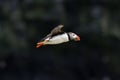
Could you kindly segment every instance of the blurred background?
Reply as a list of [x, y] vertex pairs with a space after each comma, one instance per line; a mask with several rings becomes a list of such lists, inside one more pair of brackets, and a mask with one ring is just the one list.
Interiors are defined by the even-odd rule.
[[[120, 24], [120, 0], [0, 0], [0, 80], [120, 80]], [[65, 31], [70, 32], [68, 31], [74, 32], [81, 37], [81, 42], [74, 42], [72, 41], [68, 43], [64, 43], [59, 45], [49, 46], [44, 46], [38, 49], [35, 48], [36, 44], [39, 40], [45, 36], [55, 27], [60, 24], [62, 24], [65, 26], [64, 29]]]

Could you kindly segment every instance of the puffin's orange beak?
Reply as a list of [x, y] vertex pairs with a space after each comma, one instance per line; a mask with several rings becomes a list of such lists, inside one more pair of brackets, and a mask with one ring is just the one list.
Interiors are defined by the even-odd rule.
[[76, 41], [80, 41], [80, 37], [78, 35], [75, 39]]

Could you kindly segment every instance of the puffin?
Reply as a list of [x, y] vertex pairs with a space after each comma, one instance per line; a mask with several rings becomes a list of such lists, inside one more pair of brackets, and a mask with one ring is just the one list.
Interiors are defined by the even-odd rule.
[[71, 41], [80, 41], [80, 37], [76, 34], [72, 32], [66, 32], [62, 30], [64, 26], [65, 25], [58, 25], [58, 26], [51, 30], [51, 32], [45, 37], [38, 42], [37, 43], [36, 48], [40, 48], [41, 46], [48, 45], [54, 45], [63, 43]]

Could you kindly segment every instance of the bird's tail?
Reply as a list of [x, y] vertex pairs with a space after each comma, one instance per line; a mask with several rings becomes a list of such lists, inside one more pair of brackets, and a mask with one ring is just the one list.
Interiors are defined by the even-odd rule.
[[44, 45], [44, 43], [42, 42], [38, 42], [36, 46], [36, 48], [38, 48]]

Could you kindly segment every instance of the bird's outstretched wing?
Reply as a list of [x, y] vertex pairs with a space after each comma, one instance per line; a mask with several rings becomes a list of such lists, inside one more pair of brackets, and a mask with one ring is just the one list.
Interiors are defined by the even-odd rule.
[[65, 27], [63, 25], [59, 25], [56, 27], [52, 30], [51, 29], [51, 33], [49, 34], [54, 35], [55, 35], [63, 32], [62, 28]]
[[58, 25], [58, 26], [51, 30], [51, 32], [45, 37], [40, 41], [42, 41], [48, 38], [49, 38], [48, 41], [52, 36], [62, 33], [63, 33], [65, 32], [61, 29], [65, 26], [61, 25]]

